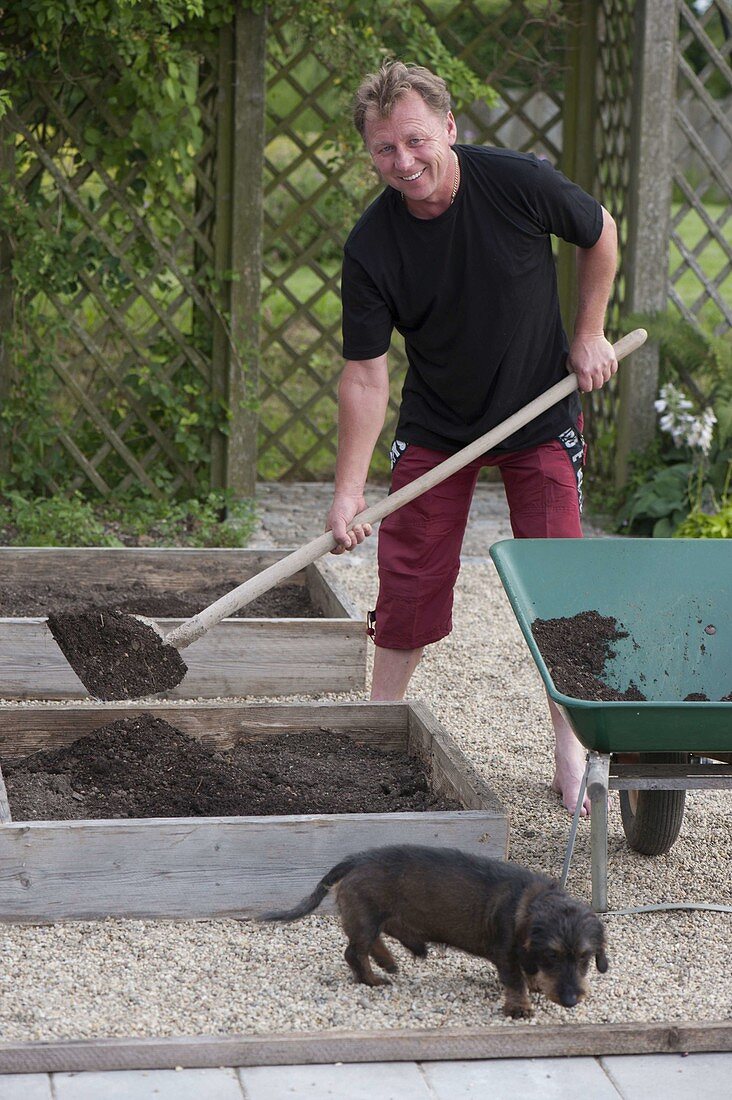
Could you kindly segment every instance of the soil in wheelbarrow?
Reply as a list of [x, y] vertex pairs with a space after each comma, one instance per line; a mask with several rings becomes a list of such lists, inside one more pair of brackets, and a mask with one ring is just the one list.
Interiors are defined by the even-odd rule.
[[614, 644], [629, 634], [614, 617], [601, 615], [595, 610], [587, 610], [572, 616], [545, 620], [537, 619], [532, 623], [532, 632], [555, 686], [560, 692], [573, 698], [597, 701], [644, 701], [646, 697], [633, 681], [623, 693], [602, 680], [606, 662], [615, 656]]
[[[602, 616], [595, 610], [587, 610], [572, 616], [544, 620], [536, 619], [532, 624], [532, 633], [557, 689], [568, 697], [593, 701], [646, 701], [647, 698], [632, 680], [625, 691], [621, 691], [608, 684], [603, 677], [607, 661], [616, 656], [615, 643], [621, 639], [629, 637], [629, 632], [613, 616]], [[701, 693], [688, 693], [683, 702], [709, 701], [709, 696]], [[732, 702], [732, 691], [719, 701]]]
[[435, 795], [419, 762], [399, 751], [381, 752], [329, 729], [290, 733], [254, 742], [241, 742], [230, 751], [213, 750], [150, 713], [120, 719], [64, 747], [2, 763], [12, 816], [15, 821], [111, 818], [368, 813], [462, 809], [458, 803]]

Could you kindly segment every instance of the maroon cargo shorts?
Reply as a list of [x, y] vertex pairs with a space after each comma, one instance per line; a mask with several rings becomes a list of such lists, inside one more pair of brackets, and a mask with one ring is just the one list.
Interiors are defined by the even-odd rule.
[[[453, 589], [460, 568], [460, 553], [471, 502], [480, 469], [486, 465], [500, 468], [509, 508], [511, 526], [515, 538], [582, 538], [581, 520], [583, 472], [585, 453], [581, 418], [576, 431], [569, 429], [561, 437], [530, 449], [481, 457], [383, 520], [378, 533], [379, 594], [375, 611], [369, 614], [369, 632], [378, 646], [390, 649], [412, 650], [434, 642], [450, 633], [452, 626]], [[399, 489], [445, 460], [445, 453], [415, 445], [395, 443], [392, 452], [392, 492]]]

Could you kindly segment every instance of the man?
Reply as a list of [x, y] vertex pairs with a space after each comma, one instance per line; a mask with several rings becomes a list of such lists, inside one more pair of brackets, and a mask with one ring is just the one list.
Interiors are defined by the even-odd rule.
[[[338, 543], [335, 554], [352, 549], [371, 533], [368, 527], [345, 528], [365, 506], [363, 494], [372, 453], [384, 423], [388, 398], [387, 356], [393, 327], [403, 334], [409, 363], [392, 454], [392, 490], [400, 487], [476, 439], [573, 370], [584, 393], [601, 387], [618, 370], [614, 353], [602, 330], [616, 266], [615, 222], [601, 205], [545, 162], [533, 156], [478, 146], [456, 146], [457, 131], [445, 82], [425, 68], [394, 61], [363, 81], [355, 98], [354, 120], [385, 189], [354, 227], [345, 245], [342, 286], [345, 366], [339, 386], [339, 440], [334, 496], [327, 523]], [[379, 591], [374, 624], [375, 655], [372, 699], [401, 700], [425, 646], [450, 633], [453, 590], [470, 502], [481, 464], [500, 467], [515, 537], [580, 537], [581, 477], [584, 458], [579, 399], [574, 393], [479, 460], [382, 522], [379, 537]], [[584, 751], [553, 702], [549, 702], [556, 743], [553, 788], [573, 813], [584, 769]], [[553, 233], [577, 245], [579, 300], [571, 347], [561, 326], [550, 237]]]

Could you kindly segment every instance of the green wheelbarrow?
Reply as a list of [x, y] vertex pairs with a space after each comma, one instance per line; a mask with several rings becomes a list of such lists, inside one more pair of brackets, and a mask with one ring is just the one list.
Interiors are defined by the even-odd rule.
[[[592, 883], [593, 908], [607, 910], [607, 790], [619, 789], [623, 828], [630, 847], [646, 855], [658, 855], [671, 849], [683, 822], [685, 793], [688, 788], [732, 788], [732, 544], [727, 540], [593, 538], [581, 540], [507, 540], [492, 545], [490, 552], [521, 629], [551, 699], [562, 710], [589, 755], [585, 779], [591, 803]], [[607, 662], [603, 679], [623, 692], [633, 683], [641, 688], [645, 701], [596, 701], [569, 697], [557, 690], [530, 628], [535, 619], [571, 617], [589, 609], [616, 619], [629, 636], [612, 643], [617, 654]], [[578, 820], [577, 814], [565, 863], [565, 880]], [[705, 701], [684, 701], [690, 695], [706, 697]], [[633, 762], [621, 762], [627, 753], [633, 756]]]

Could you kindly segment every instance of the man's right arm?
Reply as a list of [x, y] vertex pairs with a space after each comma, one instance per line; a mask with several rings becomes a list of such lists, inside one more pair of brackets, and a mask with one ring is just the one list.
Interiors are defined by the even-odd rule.
[[338, 394], [338, 446], [333, 503], [328, 514], [326, 528], [332, 530], [338, 545], [332, 552], [336, 554], [352, 549], [371, 533], [370, 525], [356, 527], [348, 533], [346, 528], [353, 518], [366, 507], [363, 493], [373, 452], [384, 423], [388, 404], [389, 389], [387, 353], [374, 359], [347, 361], [339, 383]]

